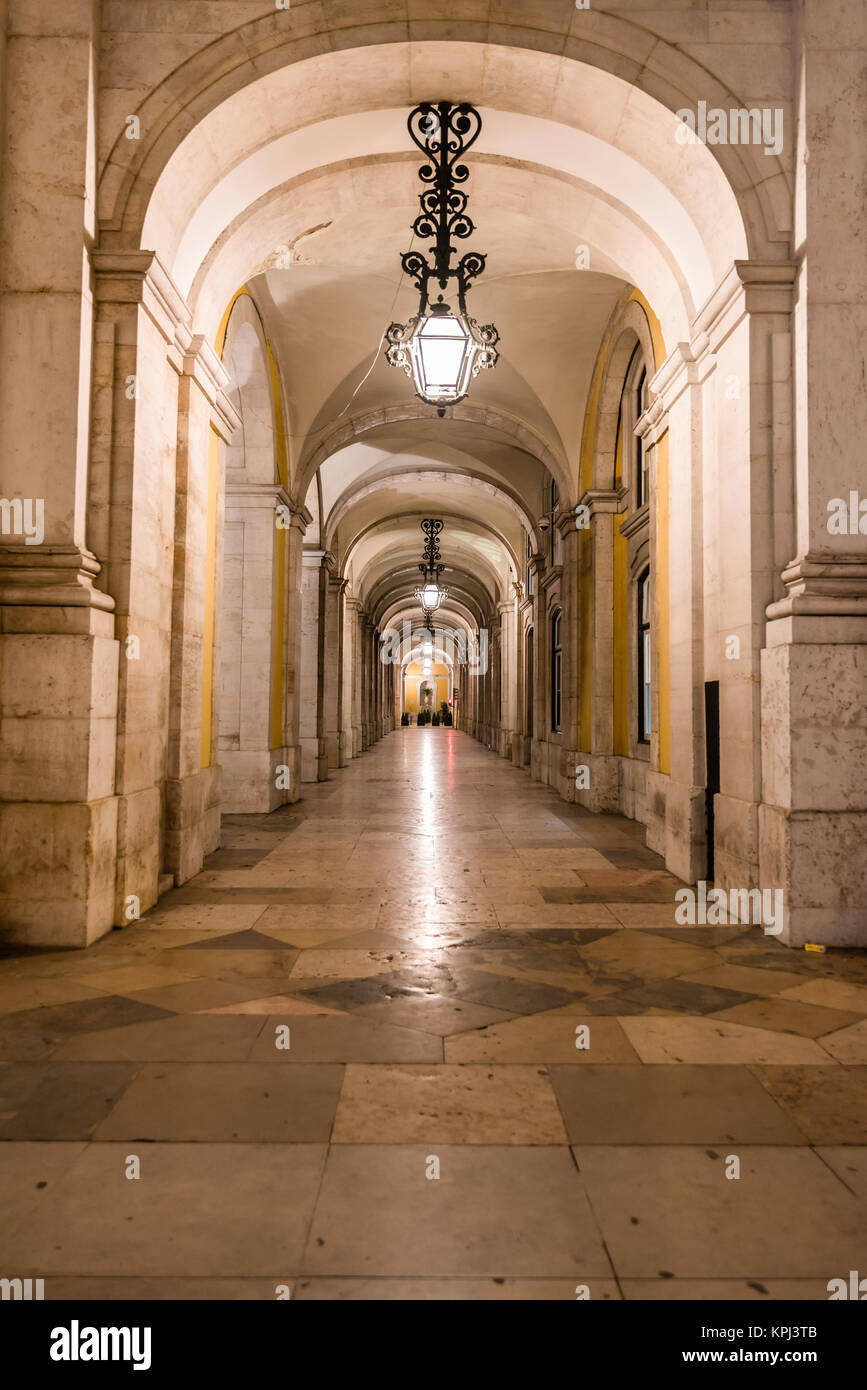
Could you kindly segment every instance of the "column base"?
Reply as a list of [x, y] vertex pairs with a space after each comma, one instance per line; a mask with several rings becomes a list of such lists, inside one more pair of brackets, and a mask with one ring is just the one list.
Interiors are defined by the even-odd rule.
[[783, 889], [783, 931], [775, 938], [794, 948], [812, 943], [843, 947], [867, 947], [867, 905], [863, 889], [867, 879], [867, 812], [788, 811], [762, 804], [758, 817], [758, 837], [762, 869], [761, 887]]
[[301, 781], [305, 783], [315, 783], [318, 779], [319, 741], [317, 737], [306, 737], [302, 736], [300, 740], [300, 771]]
[[201, 870], [204, 857], [219, 847], [221, 806], [220, 799], [221, 767], [206, 768], [183, 779], [168, 779], [166, 783], [165, 869], [174, 875], [176, 885], [185, 882]]
[[[567, 773], [574, 795], [567, 798], [595, 813], [616, 813], [619, 808], [619, 791], [620, 779], [619, 760], [615, 755], [592, 753], [577, 750], [567, 752]], [[579, 768], [587, 768], [587, 775], [581, 779], [589, 784], [585, 787], [576, 786]]]
[[91, 803], [5, 803], [0, 806], [0, 881], [4, 885], [0, 903], [0, 941], [37, 947], [85, 947], [111, 930], [115, 920], [115, 866], [117, 847], [118, 798], [110, 797]]
[[[220, 750], [222, 772], [221, 793], [223, 814], [268, 813], [290, 800], [296, 778], [287, 747], [270, 750]], [[284, 767], [289, 769], [289, 788], [277, 787], [278, 769]]]

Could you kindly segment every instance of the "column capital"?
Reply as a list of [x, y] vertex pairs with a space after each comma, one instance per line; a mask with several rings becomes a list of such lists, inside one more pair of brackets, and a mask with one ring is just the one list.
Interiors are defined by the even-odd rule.
[[290, 513], [290, 529], [298, 529], [303, 536], [313, 520], [313, 516], [305, 506], [294, 506], [290, 497], [289, 501]]
[[571, 529], [585, 529], [576, 527], [576, 513], [580, 507], [585, 507], [589, 510], [591, 519], [597, 515], [617, 514], [625, 509], [624, 504], [626, 496], [626, 488], [616, 489], [589, 489], [582, 493], [574, 510], [567, 514], [571, 524]]
[[193, 340], [191, 312], [182, 294], [155, 252], [143, 250], [95, 250], [90, 254], [94, 276], [94, 300], [99, 305], [141, 305], [168, 343], [176, 343], [183, 353]]
[[210, 406], [213, 426], [227, 444], [242, 423], [241, 415], [226, 394], [225, 389], [229, 382], [229, 374], [207, 339], [201, 334], [192, 337], [183, 354], [182, 375], [192, 378]]
[[698, 358], [707, 346], [715, 353], [746, 315], [763, 314], [789, 315], [793, 307], [799, 263], [791, 260], [769, 261], [735, 260], [695, 317], [691, 342], [694, 356]]

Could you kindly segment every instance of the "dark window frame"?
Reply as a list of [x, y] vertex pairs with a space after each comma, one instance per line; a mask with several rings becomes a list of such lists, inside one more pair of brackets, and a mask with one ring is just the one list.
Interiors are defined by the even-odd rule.
[[650, 570], [647, 566], [637, 578], [636, 642], [637, 658], [637, 706], [638, 742], [649, 745], [652, 731], [652, 654]]
[[551, 683], [551, 729], [555, 734], [562, 731], [562, 608], [556, 608], [551, 616], [550, 628], [551, 634], [551, 663], [550, 667]]

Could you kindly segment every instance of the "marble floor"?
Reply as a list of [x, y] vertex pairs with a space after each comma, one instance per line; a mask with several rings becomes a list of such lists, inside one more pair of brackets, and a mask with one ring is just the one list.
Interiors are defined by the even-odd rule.
[[200, 874], [136, 923], [82, 952], [5, 950], [0, 963], [0, 1184], [4, 1197], [0, 1276], [44, 1278], [46, 1298], [154, 1298], [303, 1299], [574, 1299], [586, 1290], [591, 1299], [827, 1299], [827, 1281], [865, 1267], [867, 1180], [867, 960], [864, 953], [790, 951], [756, 927], [678, 927], [673, 918], [676, 881], [644, 845], [641, 825], [582, 812], [458, 731], [410, 728], [395, 732], [325, 784], [305, 787], [303, 801], [268, 816], [229, 816], [221, 847]]

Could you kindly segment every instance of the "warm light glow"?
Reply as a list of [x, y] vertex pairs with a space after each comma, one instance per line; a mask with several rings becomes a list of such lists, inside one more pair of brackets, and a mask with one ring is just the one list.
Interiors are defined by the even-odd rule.
[[415, 595], [416, 600], [425, 611], [430, 612], [436, 611], [447, 595], [447, 590], [439, 588], [434, 582], [427, 582], [424, 587], [416, 590]]
[[434, 405], [453, 404], [465, 398], [472, 380], [481, 369], [495, 365], [498, 355], [496, 349], [497, 333], [491, 324], [481, 328], [462, 311], [454, 312], [446, 304], [436, 304], [428, 311], [411, 320], [405, 325], [392, 325], [388, 359], [391, 365], [402, 366], [413, 382], [420, 398]]
[[469, 341], [469, 335], [453, 315], [428, 317], [417, 335], [418, 348], [419, 378], [422, 394], [431, 399], [453, 400], [458, 394], [463, 375], [462, 369]]

